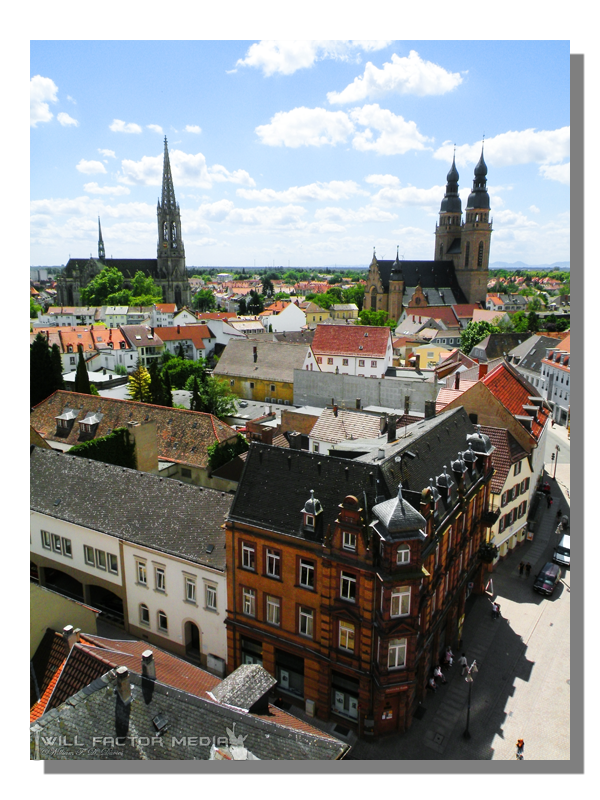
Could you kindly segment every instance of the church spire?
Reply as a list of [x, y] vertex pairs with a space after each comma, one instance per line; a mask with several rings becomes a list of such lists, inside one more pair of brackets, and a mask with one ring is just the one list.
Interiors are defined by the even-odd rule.
[[448, 212], [461, 214], [461, 202], [458, 191], [458, 186], [459, 174], [456, 167], [454, 154], [451, 168], [447, 175], [446, 191], [441, 204], [440, 213]]
[[100, 217], [98, 216], [99, 237], [98, 242], [98, 259], [102, 261], [105, 257], [105, 249], [102, 234], [100, 221]]
[[162, 184], [162, 200], [161, 204], [163, 211], [175, 211], [178, 207], [175, 198], [174, 189], [171, 171], [168, 148], [167, 142], [167, 138], [165, 135], [164, 144], [163, 177]]
[[490, 209], [490, 200], [487, 188], [487, 166], [485, 162], [483, 152], [484, 148], [482, 142], [482, 149], [480, 158], [475, 168], [474, 173], [473, 187], [468, 199], [467, 208], [472, 209]]

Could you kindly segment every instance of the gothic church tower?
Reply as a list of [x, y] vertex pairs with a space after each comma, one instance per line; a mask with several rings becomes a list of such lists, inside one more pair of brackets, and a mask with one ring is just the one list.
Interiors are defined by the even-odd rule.
[[158, 239], [157, 252], [157, 265], [155, 281], [163, 290], [163, 302], [168, 303], [174, 303], [179, 307], [190, 304], [190, 290], [185, 265], [185, 254], [182, 236], [179, 204], [176, 203], [168, 151], [167, 140], [165, 136], [162, 189], [162, 196], [157, 205]]

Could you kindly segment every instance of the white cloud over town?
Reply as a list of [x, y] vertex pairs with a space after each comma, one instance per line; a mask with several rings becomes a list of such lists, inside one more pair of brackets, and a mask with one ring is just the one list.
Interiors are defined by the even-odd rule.
[[98, 151], [100, 154], [108, 158], [108, 157], [112, 158], [116, 158], [115, 152], [112, 150], [99, 148]]
[[390, 93], [415, 95], [419, 96], [444, 94], [454, 90], [463, 81], [460, 73], [453, 73], [430, 61], [424, 61], [413, 49], [406, 58], [393, 54], [390, 62], [384, 63], [381, 70], [368, 61], [362, 75], [355, 78], [353, 82], [340, 92], [332, 91], [326, 95], [330, 104], [356, 103], [366, 99], [373, 99]]
[[122, 120], [114, 119], [109, 128], [110, 130], [114, 132], [133, 133], [138, 134], [142, 133], [142, 127], [135, 123], [127, 123]]
[[72, 126], [77, 127], [79, 126], [79, 122], [68, 114], [64, 112], [59, 112], [57, 115], [57, 119], [61, 126]]
[[[546, 164], [557, 164], [570, 156], [570, 127], [566, 126], [555, 130], [537, 130], [531, 128], [520, 131], [510, 131], [485, 139], [484, 146], [484, 157], [487, 164], [502, 167], [531, 163]], [[456, 162], [458, 166], [477, 163], [481, 154], [482, 143], [456, 146]], [[446, 142], [434, 152], [434, 157], [450, 163], [452, 159], [454, 144]]]
[[348, 180], [344, 181], [316, 182], [308, 185], [291, 187], [285, 190], [278, 191], [271, 189], [239, 189], [235, 192], [239, 197], [260, 202], [280, 202], [291, 203], [347, 199], [358, 194], [367, 194], [356, 182]]
[[189, 133], [200, 134], [201, 132], [201, 127], [197, 125], [186, 125], [184, 130]]
[[161, 134], [163, 133], [163, 129], [160, 125], [154, 124], [148, 124], [146, 127], [150, 130], [156, 133]]
[[542, 176], [547, 179], [557, 181], [564, 184], [570, 184], [570, 162], [557, 165], [541, 165], [539, 171]]
[[103, 163], [99, 161], [81, 159], [77, 165], [76, 164], [76, 169], [80, 172], [88, 175], [100, 173], [107, 173]]
[[49, 103], [57, 103], [58, 88], [52, 79], [40, 75], [36, 75], [30, 79], [30, 127], [37, 127], [38, 123], [49, 122], [53, 117]]
[[130, 189], [127, 187], [122, 185], [112, 186], [99, 186], [97, 182], [84, 183], [84, 192], [91, 194], [117, 196], [130, 194]]
[[[230, 171], [222, 165], [207, 166], [205, 155], [201, 153], [189, 154], [179, 150], [171, 150], [169, 155], [173, 179], [177, 186], [189, 186], [210, 188], [216, 183], [228, 182], [246, 186], [254, 186], [255, 182], [245, 170], [238, 170]], [[121, 164], [122, 173], [119, 177], [120, 183], [159, 186], [162, 182], [163, 154], [155, 156], [145, 156], [138, 161], [124, 159]]]
[[261, 70], [266, 77], [276, 74], [290, 75], [300, 69], [306, 69], [312, 67], [317, 61], [327, 59], [340, 60], [359, 59], [361, 51], [370, 52], [382, 49], [390, 45], [391, 40], [376, 40], [370, 41], [350, 40], [294, 40], [290, 41], [264, 40], [251, 45], [243, 59], [239, 59], [236, 63], [236, 67], [253, 67]]

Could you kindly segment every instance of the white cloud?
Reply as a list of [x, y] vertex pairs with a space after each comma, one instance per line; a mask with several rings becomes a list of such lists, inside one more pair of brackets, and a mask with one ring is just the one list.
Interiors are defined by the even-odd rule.
[[36, 127], [39, 122], [47, 122], [51, 120], [53, 116], [49, 106], [49, 102], [56, 103], [58, 88], [52, 79], [37, 75], [30, 79], [30, 127]]
[[[355, 149], [362, 151], [372, 150], [380, 154], [388, 155], [403, 154], [411, 150], [424, 150], [431, 139], [419, 133], [416, 123], [412, 121], [407, 121], [401, 116], [381, 107], [377, 104], [373, 104], [354, 109], [349, 112], [351, 119], [359, 125], [363, 126], [365, 130], [355, 134], [352, 144]], [[373, 139], [372, 129], [378, 131], [380, 135]]]
[[225, 199], [212, 203], [202, 203], [194, 213], [204, 219], [217, 222], [221, 222], [225, 220], [229, 214], [234, 208], [234, 202]]
[[[176, 186], [189, 186], [211, 188], [214, 183], [227, 182], [241, 185], [254, 186], [255, 182], [246, 170], [235, 170], [231, 172], [221, 165], [207, 166], [205, 156], [201, 153], [189, 154], [179, 150], [172, 150], [169, 155], [174, 182]], [[156, 156], [145, 156], [138, 161], [122, 160], [122, 174], [118, 180], [123, 183], [159, 186], [162, 182], [163, 154]]]
[[163, 129], [160, 125], [152, 124], [148, 124], [146, 127], [154, 132], [161, 134], [163, 133]]
[[77, 170], [84, 174], [89, 174], [106, 173], [106, 170], [102, 162], [98, 161], [88, 161], [82, 158], [79, 163], [75, 166]]
[[227, 215], [227, 222], [237, 225], [251, 226], [257, 228], [276, 228], [291, 229], [306, 226], [301, 217], [306, 213], [304, 207], [290, 205], [275, 208], [263, 206], [259, 206], [248, 209], [235, 208]]
[[67, 100], [76, 105], [77, 104], [75, 99], [69, 95], [67, 95]]
[[354, 130], [354, 126], [346, 113], [341, 111], [333, 112], [320, 108], [298, 107], [288, 112], [277, 112], [272, 118], [269, 124], [258, 126], [255, 131], [263, 143], [272, 146], [287, 146], [287, 147], [334, 145], [347, 140]]
[[252, 67], [261, 69], [265, 76], [270, 76], [276, 73], [287, 75], [292, 74], [298, 70], [312, 67], [316, 61], [325, 59], [346, 60], [357, 56], [357, 51], [363, 50], [374, 51], [387, 47], [391, 44], [391, 40], [377, 41], [307, 40], [298, 41], [264, 40], [250, 46], [244, 59], [239, 59], [236, 63], [236, 67]]
[[[509, 131], [485, 140], [484, 157], [487, 164], [502, 167], [529, 163], [550, 164], [561, 162], [570, 155], [570, 126], [550, 131], [537, 131], [532, 128], [521, 131]], [[482, 144], [479, 142], [472, 145], [462, 145], [456, 148], [456, 165], [476, 164], [481, 154]], [[452, 159], [453, 149], [452, 143], [446, 142], [434, 153], [434, 157], [450, 163]]]
[[63, 126], [79, 126], [79, 122], [66, 113], [65, 112], [61, 112], [57, 114], [57, 119], [59, 123]]
[[189, 133], [200, 134], [201, 130], [200, 126], [196, 125], [186, 125], [184, 130]]
[[315, 219], [322, 221], [337, 222], [343, 224], [358, 224], [368, 222], [384, 222], [389, 223], [398, 218], [396, 214], [383, 210], [372, 205], [368, 205], [357, 209], [347, 209], [336, 207], [327, 207], [323, 209], [318, 209], [315, 214]]
[[384, 187], [372, 197], [372, 202], [378, 204], [406, 207], [416, 206], [430, 210], [439, 210], [439, 205], [445, 190], [445, 186], [434, 186], [428, 189], [423, 189], [409, 185], [405, 187]]
[[115, 196], [120, 195], [126, 195], [130, 193], [130, 189], [125, 186], [120, 185], [118, 186], [110, 186], [100, 187], [97, 182], [91, 182], [84, 185], [84, 191], [90, 194], [99, 194]]
[[366, 194], [355, 181], [349, 180], [345, 181], [331, 181], [327, 183], [319, 182], [299, 187], [291, 187], [287, 190], [279, 191], [268, 189], [256, 190], [238, 189], [236, 194], [245, 199], [263, 202], [276, 201], [290, 203], [346, 199], [358, 194]]
[[327, 94], [328, 101], [332, 104], [352, 103], [381, 96], [389, 93], [410, 94], [421, 96], [444, 94], [455, 89], [462, 81], [461, 74], [449, 72], [442, 67], [430, 61], [423, 61], [417, 52], [412, 50], [407, 58], [393, 54], [390, 62], [384, 63], [383, 68], [379, 69], [370, 62], [366, 64], [363, 75], [358, 77], [341, 92], [332, 91]]
[[137, 133], [142, 133], [142, 128], [138, 124], [134, 123], [126, 123], [123, 121], [115, 118], [109, 128], [112, 132]]
[[398, 177], [393, 175], [387, 174], [373, 174], [366, 177], [365, 180], [368, 184], [369, 183], [376, 185], [393, 187], [400, 186], [400, 182]]
[[529, 212], [530, 211], [533, 213], [540, 213], [540, 209], [536, 206], [535, 205], [531, 205], [529, 208]]
[[557, 181], [564, 184], [570, 184], [570, 162], [558, 165], [541, 165], [539, 171], [542, 176], [547, 179]]
[[106, 157], [110, 157], [115, 158], [116, 156], [114, 151], [109, 149], [103, 149], [99, 148], [98, 151], [100, 154]]

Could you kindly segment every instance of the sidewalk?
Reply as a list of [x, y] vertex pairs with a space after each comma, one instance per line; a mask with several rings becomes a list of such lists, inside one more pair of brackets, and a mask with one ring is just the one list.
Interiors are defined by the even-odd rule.
[[[514, 759], [514, 741], [520, 736], [524, 717], [536, 718], [535, 703], [526, 715], [519, 713], [513, 722], [513, 708], [519, 702], [532, 704], [540, 683], [543, 692], [546, 684], [551, 697], [554, 685], [567, 686], [569, 665], [568, 636], [565, 641], [566, 650], [547, 657], [540, 653], [539, 639], [548, 642], [547, 647], [553, 647], [551, 639], [537, 626], [549, 602], [532, 592], [533, 578], [548, 559], [556, 537], [556, 512], [559, 506], [569, 514], [569, 465], [558, 463], [556, 481], [550, 479], [554, 503], [543, 512], [534, 541], [527, 541], [496, 566], [491, 574], [494, 592], [468, 600], [461, 651], [454, 642], [455, 665], [445, 672], [448, 684], [439, 686], [434, 695], [429, 694], [423, 701], [424, 714], [420, 720], [415, 718], [409, 731], [372, 741], [357, 741], [351, 754], [353, 759], [446, 760], [471, 760]], [[565, 703], [557, 696], [552, 708], [560, 704], [564, 710], [561, 719], [554, 719], [543, 740], [537, 737], [535, 755], [536, 759], [569, 759], [569, 707], [568, 687]], [[470, 665], [475, 658], [479, 669], [472, 685], [471, 710], [468, 741], [463, 736], [466, 727], [469, 686], [461, 675], [457, 661], [464, 650]], [[491, 599], [499, 599], [503, 618], [494, 621], [491, 616]], [[521, 560], [532, 564], [531, 578], [519, 575], [518, 567]], [[568, 604], [563, 612], [558, 605], [551, 607], [551, 613], [561, 613], [568, 630]], [[517, 697], [516, 687], [529, 687]], [[537, 630], [535, 650], [530, 640]], [[536, 683], [529, 682], [534, 670]]]

